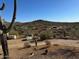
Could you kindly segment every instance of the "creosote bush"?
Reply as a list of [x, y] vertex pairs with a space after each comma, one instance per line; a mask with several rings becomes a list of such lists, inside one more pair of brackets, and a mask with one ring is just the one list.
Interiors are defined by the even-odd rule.
[[30, 48], [31, 46], [29, 42], [25, 42], [24, 44], [24, 48]]
[[45, 43], [47, 46], [51, 46], [51, 42], [47, 40], [46, 39]]
[[41, 33], [40, 36], [40, 40], [42, 41], [50, 38], [49, 34], [47, 33]]

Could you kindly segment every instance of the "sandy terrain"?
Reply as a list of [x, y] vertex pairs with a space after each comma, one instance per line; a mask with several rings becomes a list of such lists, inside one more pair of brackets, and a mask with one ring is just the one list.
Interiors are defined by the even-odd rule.
[[[25, 43], [20, 40], [22, 39], [19, 39], [15, 40], [9, 40], [8, 42], [9, 46], [10, 58], [11, 59], [21, 59], [19, 58], [23, 55], [21, 54], [24, 54], [25, 52], [32, 51], [28, 49], [26, 50], [19, 50], [19, 48], [23, 47], [24, 44]], [[52, 43], [50, 44], [57, 44], [66, 46], [70, 46], [79, 47], [79, 40], [63, 40], [61, 39], [57, 40], [53, 39], [55, 40], [48, 40]], [[2, 50], [0, 45], [0, 55], [1, 53], [0, 58], [1, 59], [3, 54], [2, 55]], [[42, 42], [38, 42], [38, 45], [44, 45], [46, 43]], [[34, 43], [30, 44], [33, 46], [34, 46]]]

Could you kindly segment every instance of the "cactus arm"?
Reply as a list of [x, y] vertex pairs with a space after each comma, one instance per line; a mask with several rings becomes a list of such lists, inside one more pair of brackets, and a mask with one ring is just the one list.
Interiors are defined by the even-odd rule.
[[3, 25], [3, 21], [0, 16], [0, 25]]
[[14, 0], [14, 8], [13, 17], [11, 23], [8, 28], [7, 31], [8, 33], [10, 31], [15, 21], [16, 17], [16, 8], [17, 8], [16, 4], [16, 0]]
[[0, 10], [4, 10], [5, 4], [3, 1], [2, 8], [1, 6]]

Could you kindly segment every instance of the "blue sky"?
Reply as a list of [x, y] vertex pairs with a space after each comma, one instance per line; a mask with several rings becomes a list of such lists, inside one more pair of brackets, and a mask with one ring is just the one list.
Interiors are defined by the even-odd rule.
[[[79, 22], [79, 0], [17, 0], [17, 8], [18, 6], [17, 10], [17, 14], [16, 21], [25, 22], [34, 21], [32, 20], [42, 19], [50, 21], [61, 22]], [[13, 10], [13, 0], [5, 0], [6, 6], [4, 13], [2, 14], [1, 10], [0, 12], [0, 16], [1, 15], [6, 19], [4, 20], [11, 21]], [[2, 0], [0, 0], [0, 7], [1, 5]]]

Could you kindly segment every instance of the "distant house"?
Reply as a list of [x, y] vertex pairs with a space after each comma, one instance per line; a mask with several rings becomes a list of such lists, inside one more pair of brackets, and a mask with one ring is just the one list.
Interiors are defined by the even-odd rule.
[[16, 35], [9, 35], [9, 37], [7, 38], [12, 39], [16, 39], [17, 38]]
[[36, 40], [40, 40], [40, 37], [37, 36], [32, 34], [28, 34], [30, 35], [26, 35], [26, 40], [32, 42], [36, 39]]
[[33, 34], [30, 34], [26, 36], [27, 41], [33, 41]]
[[7, 36], [9, 40], [12, 39], [17, 39], [17, 36], [15, 35], [11, 35], [8, 33], [7, 32]]

